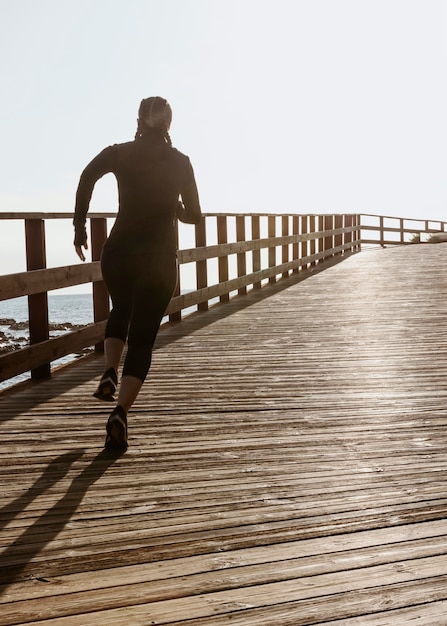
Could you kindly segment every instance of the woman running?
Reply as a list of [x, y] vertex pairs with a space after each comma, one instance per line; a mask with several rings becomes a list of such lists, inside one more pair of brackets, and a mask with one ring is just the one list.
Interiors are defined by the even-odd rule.
[[171, 107], [164, 98], [152, 97], [142, 100], [139, 108], [137, 132], [134, 141], [107, 147], [90, 162], [81, 174], [77, 191], [74, 217], [75, 237], [74, 242], [76, 253], [85, 262], [83, 248], [87, 249], [86, 218], [95, 182], [107, 173], [114, 173], [118, 183], [119, 207], [115, 223], [103, 247], [101, 258], [102, 275], [111, 297], [112, 307], [106, 327], [104, 345], [106, 368], [94, 397], [113, 402], [118, 383], [118, 369], [126, 340], [128, 344], [116, 406], [107, 421], [105, 447], [110, 450], [124, 451], [127, 447], [127, 414], [138, 394], [150, 368], [153, 346], [163, 317], [177, 283], [176, 233], [175, 228], [176, 218], [186, 223], [198, 224], [202, 216], [193, 169], [188, 157], [172, 147], [169, 131], [172, 117]]

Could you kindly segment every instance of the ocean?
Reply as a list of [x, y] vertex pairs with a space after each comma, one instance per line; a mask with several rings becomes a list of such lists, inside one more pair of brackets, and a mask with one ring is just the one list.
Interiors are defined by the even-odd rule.
[[[72, 294], [66, 295], [48, 294], [48, 303], [50, 330], [50, 337], [54, 337], [68, 331], [93, 322], [93, 307], [91, 294]], [[25, 296], [0, 302], [0, 354], [27, 346], [29, 341], [28, 320], [28, 300]], [[28, 372], [7, 381], [0, 382], [0, 390], [11, 386], [30, 377]], [[67, 355], [53, 364], [61, 364], [69, 362], [75, 359], [77, 355]]]

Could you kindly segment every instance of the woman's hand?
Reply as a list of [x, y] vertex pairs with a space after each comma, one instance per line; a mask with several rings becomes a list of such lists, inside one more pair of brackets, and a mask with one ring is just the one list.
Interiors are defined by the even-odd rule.
[[75, 250], [78, 256], [84, 262], [86, 258], [82, 249], [83, 248], [87, 250], [88, 248], [87, 238], [87, 234], [86, 229], [84, 224], [80, 225], [75, 225], [75, 231], [74, 244]]
[[87, 250], [88, 249], [88, 245], [86, 241], [83, 245], [75, 245], [75, 250], [79, 258], [84, 262], [86, 259], [86, 258], [82, 249], [83, 247]]

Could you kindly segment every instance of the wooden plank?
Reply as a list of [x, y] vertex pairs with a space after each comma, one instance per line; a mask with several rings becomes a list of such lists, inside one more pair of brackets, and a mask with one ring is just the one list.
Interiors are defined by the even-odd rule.
[[[429, 558], [422, 558], [416, 561], [400, 561], [398, 565], [371, 566], [365, 571], [355, 563], [357, 576], [352, 577], [352, 570], [306, 576], [295, 562], [289, 561], [278, 564], [253, 566], [190, 576], [179, 576], [167, 579], [154, 579], [145, 584], [140, 581], [132, 585], [128, 580], [117, 581], [117, 585], [108, 589], [108, 594], [101, 589], [76, 593], [71, 590], [69, 594], [58, 594], [57, 605], [46, 602], [44, 607], [40, 598], [2, 607], [0, 624], [25, 623], [31, 620], [40, 612], [40, 618], [48, 619], [73, 615], [125, 610], [143, 601], [149, 614], [161, 623], [164, 616], [168, 615], [170, 623], [184, 601], [183, 613], [176, 618], [181, 620], [187, 613], [192, 619], [206, 616], [210, 618], [221, 612], [228, 613], [226, 604], [254, 609], [311, 599], [318, 599], [329, 595], [351, 593], [355, 591], [370, 589], [373, 593], [386, 576], [389, 586], [442, 577], [446, 581], [445, 571], [447, 560], [444, 555]], [[262, 583], [276, 578], [277, 582]], [[224, 611], [218, 609], [219, 604], [224, 607]]]
[[351, 570], [354, 560], [356, 568], [401, 561], [407, 554], [416, 559], [430, 554], [437, 555], [445, 553], [445, 522], [437, 521], [392, 528], [277, 544], [273, 551], [269, 545], [226, 552], [222, 555], [208, 554], [128, 566], [121, 566], [91, 572], [88, 577], [81, 573], [58, 576], [57, 584], [39, 585], [34, 581], [25, 581], [19, 586], [10, 588], [5, 596], [0, 596], [0, 603], [5, 603], [101, 589], [126, 584], [148, 583], [173, 579], [180, 573], [183, 578], [216, 571], [215, 584], [222, 586], [222, 581], [216, 574], [223, 570], [230, 576], [232, 569], [250, 566], [250, 571], [257, 571], [256, 580], [266, 579], [270, 577], [261, 571], [269, 564], [276, 564], [278, 580], [288, 576], [282, 573], [282, 564], [286, 569], [288, 562], [301, 566], [304, 574], [309, 575]]
[[391, 626], [426, 626], [430, 626], [447, 623], [447, 601], [442, 600], [437, 602], [435, 601], [415, 605], [408, 608], [402, 608], [395, 610], [380, 611], [371, 615], [362, 615], [358, 617], [337, 620], [323, 623], [327, 626]]
[[8, 353], [0, 356], [0, 381], [6, 380], [46, 362], [50, 362], [68, 354], [80, 351], [83, 347], [91, 345], [100, 341], [104, 334], [106, 321], [95, 324], [91, 324], [86, 327], [43, 342]]
[[[116, 625], [131, 623], [136, 626], [151, 624], [203, 625], [208, 624], [219, 625], [231, 623], [239, 626], [280, 624], [302, 626], [318, 623], [326, 623], [336, 614], [343, 614], [347, 617], [368, 612], [379, 611], [384, 608], [393, 609], [414, 604], [433, 602], [444, 599], [447, 576], [440, 576], [417, 583], [413, 581], [392, 585], [389, 594], [376, 587], [346, 591], [315, 598], [309, 598], [308, 593], [295, 582], [291, 584], [281, 583], [276, 591], [273, 585], [229, 591], [204, 594], [158, 602], [146, 603], [142, 602], [129, 607], [90, 612], [86, 615], [78, 615], [28, 622], [33, 626], [48, 624], [52, 626], [82, 626], [86, 617], [92, 626], [107, 624]], [[275, 592], [282, 594], [281, 599], [275, 598]]]
[[0, 301], [19, 297], [25, 294], [32, 294], [55, 290], [64, 287], [97, 281], [101, 279], [101, 272], [99, 262], [68, 266], [30, 271], [7, 275], [0, 276]]
[[[313, 232], [283, 236], [274, 236], [267, 238], [260, 238], [253, 240], [220, 244], [207, 246], [200, 246], [189, 249], [183, 249], [178, 251], [179, 264], [202, 261], [206, 259], [226, 257], [231, 254], [240, 254], [248, 252], [294, 244], [301, 242], [309, 242], [315, 240], [324, 236], [329, 237], [333, 234], [342, 234], [348, 232], [348, 228], [341, 228], [339, 229], [321, 230]], [[354, 232], [356, 227], [350, 227], [350, 232]]]

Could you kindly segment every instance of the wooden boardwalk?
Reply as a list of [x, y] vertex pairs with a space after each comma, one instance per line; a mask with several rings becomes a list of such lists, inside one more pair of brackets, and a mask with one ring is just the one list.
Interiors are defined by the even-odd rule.
[[130, 449], [116, 460], [101, 452], [108, 409], [91, 396], [102, 370], [102, 360], [96, 356], [56, 374], [51, 380], [0, 396], [0, 468], [1, 510], [0, 625], [90, 626], [172, 624], [195, 626], [295, 626], [317, 624], [336, 626], [440, 626], [447, 622], [447, 244], [366, 250], [303, 280], [294, 278], [196, 316], [161, 332], [150, 378], [130, 415]]

